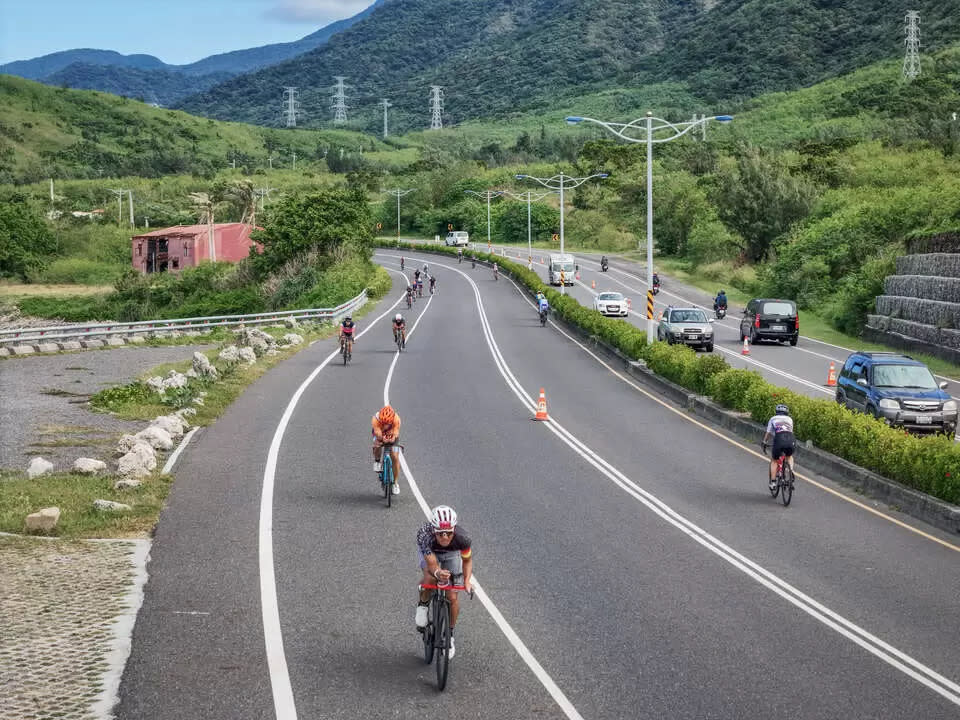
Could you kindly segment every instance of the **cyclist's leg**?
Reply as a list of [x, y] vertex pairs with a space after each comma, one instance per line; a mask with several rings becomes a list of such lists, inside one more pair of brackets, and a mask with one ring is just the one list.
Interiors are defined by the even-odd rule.
[[394, 483], [399, 484], [401, 474], [401, 470], [399, 462], [399, 454], [397, 449], [393, 448], [390, 452], [393, 464]]
[[775, 480], [778, 467], [778, 460], [782, 451], [774, 446], [771, 452], [771, 459], [769, 467], [769, 482], [773, 482]]

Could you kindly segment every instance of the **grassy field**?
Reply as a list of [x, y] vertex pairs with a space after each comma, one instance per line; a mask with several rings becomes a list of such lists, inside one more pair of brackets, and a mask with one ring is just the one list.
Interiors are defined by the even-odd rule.
[[60, 298], [78, 296], [89, 296], [106, 294], [112, 291], [114, 287], [107, 285], [55, 284], [37, 284], [0, 282], [0, 303], [9, 303], [14, 302], [19, 298], [40, 296], [55, 297]]

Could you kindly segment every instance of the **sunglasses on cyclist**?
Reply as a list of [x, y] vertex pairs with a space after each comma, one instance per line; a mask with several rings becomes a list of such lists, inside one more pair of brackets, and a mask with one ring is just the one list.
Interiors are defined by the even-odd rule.
[[445, 537], [449, 537], [454, 535], [454, 531], [434, 531], [434, 535]]

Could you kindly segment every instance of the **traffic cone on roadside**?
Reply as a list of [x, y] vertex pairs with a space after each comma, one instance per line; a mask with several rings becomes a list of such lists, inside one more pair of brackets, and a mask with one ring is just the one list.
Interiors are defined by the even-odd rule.
[[837, 385], [837, 381], [835, 368], [835, 364], [831, 361], [829, 366], [828, 375], [826, 386], [832, 387]]
[[596, 285], [595, 280], [592, 280], [591, 283], [591, 288], [594, 289], [596, 288]]
[[535, 417], [534, 420], [548, 420], [548, 416], [547, 412], [545, 394], [544, 388], [541, 388]]
[[743, 340], [743, 345], [741, 353], [742, 355], [746, 356], [750, 355], [749, 344], [748, 338], [745, 336]]

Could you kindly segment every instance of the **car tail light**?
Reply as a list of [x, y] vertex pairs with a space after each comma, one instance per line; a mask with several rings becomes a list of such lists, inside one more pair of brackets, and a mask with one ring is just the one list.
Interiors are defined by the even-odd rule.
[[760, 314], [755, 315], [754, 327], [756, 328], [760, 328]]
[[799, 326], [800, 328], [799, 321], [799, 313], [798, 313], [795, 319], [795, 330], [799, 331]]

